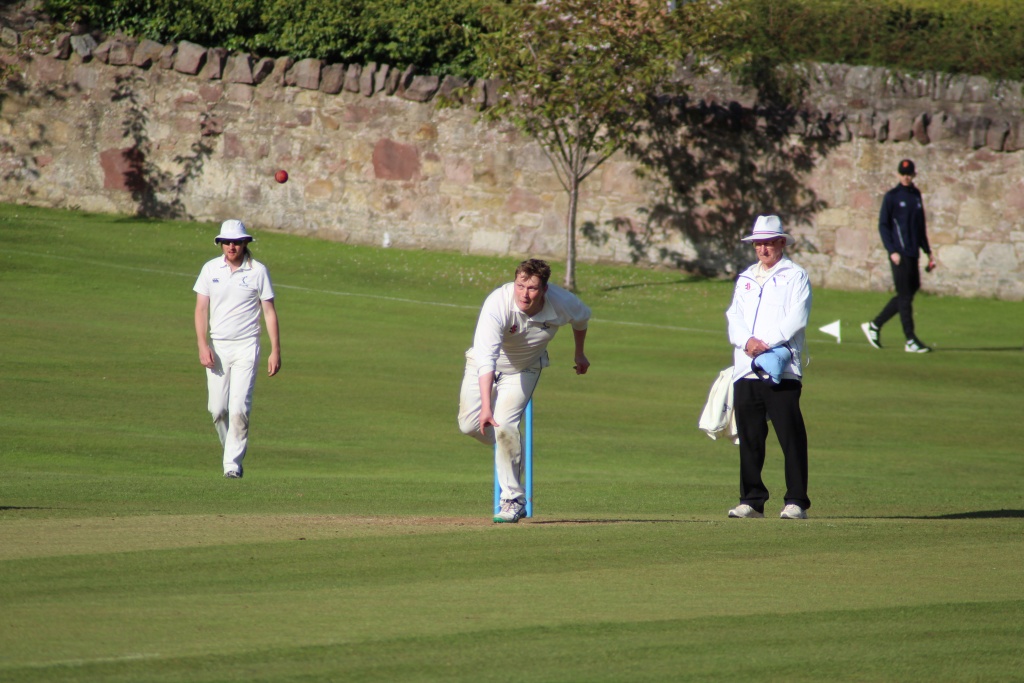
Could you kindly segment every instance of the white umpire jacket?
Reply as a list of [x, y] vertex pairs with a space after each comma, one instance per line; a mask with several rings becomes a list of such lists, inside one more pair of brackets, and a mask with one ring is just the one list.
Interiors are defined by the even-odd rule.
[[792, 359], [782, 372], [782, 378], [799, 380], [802, 376], [805, 342], [805, 332], [811, 308], [812, 295], [808, 276], [805, 270], [784, 256], [761, 286], [754, 275], [761, 266], [759, 262], [746, 269], [737, 279], [732, 302], [726, 313], [729, 339], [734, 348], [733, 381], [751, 373], [751, 358], [743, 351], [750, 337], [758, 338], [772, 348], [784, 345], [792, 351]]

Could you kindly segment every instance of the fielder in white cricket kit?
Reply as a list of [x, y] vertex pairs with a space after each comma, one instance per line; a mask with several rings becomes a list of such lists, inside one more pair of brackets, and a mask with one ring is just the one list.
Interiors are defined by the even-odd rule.
[[242, 464], [247, 448], [249, 422], [260, 350], [260, 331], [259, 317], [262, 310], [271, 346], [267, 374], [273, 377], [281, 368], [281, 358], [278, 323], [271, 280], [267, 268], [251, 256], [248, 246], [253, 240], [240, 220], [224, 221], [215, 242], [221, 247], [222, 255], [204, 264], [193, 289], [196, 293], [195, 325], [200, 362], [206, 369], [209, 399], [207, 405], [223, 448], [223, 470], [225, 478], [242, 478]]
[[501, 491], [500, 511], [492, 520], [497, 523], [516, 523], [525, 513], [525, 490], [522, 482], [523, 446], [519, 429], [522, 416], [539, 379], [542, 368], [549, 366], [547, 346], [560, 327], [570, 325], [574, 333], [576, 375], [586, 374], [590, 364], [583, 351], [591, 311], [571, 292], [548, 283], [551, 268], [542, 260], [528, 259], [517, 266], [515, 280], [492, 291], [483, 304], [476, 328], [473, 345], [466, 353], [466, 366], [460, 394], [459, 424], [461, 431], [487, 445], [494, 446], [496, 472]]

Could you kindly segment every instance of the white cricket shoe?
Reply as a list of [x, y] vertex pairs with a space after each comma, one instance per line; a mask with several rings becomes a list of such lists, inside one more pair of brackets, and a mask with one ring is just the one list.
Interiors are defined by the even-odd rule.
[[780, 513], [780, 519], [807, 519], [807, 514], [806, 510], [795, 504], [787, 504]]
[[733, 518], [763, 518], [764, 516], [763, 512], [758, 511], [748, 504], [741, 504], [729, 510], [728, 517]]
[[493, 523], [517, 523], [526, 513], [526, 508], [524, 503], [517, 500], [501, 500], [500, 510], [493, 518]]

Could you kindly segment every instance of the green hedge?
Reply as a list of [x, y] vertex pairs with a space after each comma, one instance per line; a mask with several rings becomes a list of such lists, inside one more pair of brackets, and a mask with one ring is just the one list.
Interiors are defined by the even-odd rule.
[[1024, 3], [1019, 0], [729, 0], [725, 8], [743, 15], [737, 40], [726, 40], [723, 49], [733, 55], [747, 52], [763, 65], [807, 61], [883, 66], [914, 71], [925, 70], [982, 75], [997, 79], [1024, 80]]
[[234, 51], [246, 51], [265, 56], [314, 57], [336, 62], [381, 62], [403, 67], [412, 64], [426, 72], [438, 74], [452, 73], [480, 75], [473, 46], [480, 29], [480, 11], [488, 5], [501, 4], [499, 0], [95, 0], [45, 0], [45, 11], [62, 24], [80, 20], [109, 32], [120, 29], [127, 34], [166, 43], [187, 40], [208, 46], [221, 46]]
[[[515, 0], [45, 0], [44, 7], [53, 18], [64, 23], [80, 18], [107, 31], [122, 29], [128, 34], [164, 42], [184, 40], [267, 56], [315, 57], [336, 62], [380, 62], [397, 66], [416, 65], [422, 72], [484, 76], [486, 69], [473, 50], [482, 29], [481, 12]], [[724, 55], [744, 62], [746, 77], [763, 80], [775, 65], [811, 61], [976, 74], [998, 79], [1024, 80], [1024, 0], [723, 0], [719, 6], [734, 22], [728, 36], [723, 35], [719, 44]]]

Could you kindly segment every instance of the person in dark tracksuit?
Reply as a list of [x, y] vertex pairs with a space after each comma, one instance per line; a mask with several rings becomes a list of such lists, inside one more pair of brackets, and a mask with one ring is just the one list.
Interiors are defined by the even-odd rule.
[[898, 166], [899, 184], [884, 195], [879, 218], [879, 230], [883, 244], [889, 255], [896, 295], [888, 302], [874, 320], [864, 323], [860, 326], [872, 347], [881, 348], [880, 333], [882, 326], [898, 313], [901, 321], [906, 342], [904, 351], [914, 353], [926, 353], [932, 350], [916, 337], [913, 316], [913, 299], [920, 286], [919, 254], [922, 250], [928, 257], [927, 272], [936, 268], [927, 237], [925, 216], [921, 191], [914, 185], [915, 167], [913, 160], [903, 159]]

